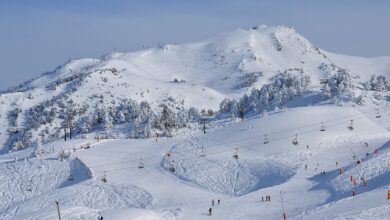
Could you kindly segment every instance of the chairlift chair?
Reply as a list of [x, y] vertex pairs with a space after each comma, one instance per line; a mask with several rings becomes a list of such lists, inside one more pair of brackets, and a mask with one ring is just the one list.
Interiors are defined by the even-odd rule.
[[354, 130], [353, 124], [353, 120], [351, 120], [350, 123], [347, 128], [352, 131], [353, 130]]
[[206, 153], [203, 146], [202, 145], [201, 151], [199, 156], [201, 157], [205, 157], [206, 155]]
[[263, 144], [268, 144], [269, 142], [269, 140], [266, 133], [264, 136], [264, 140]]
[[169, 168], [169, 171], [173, 173], [174, 171], [175, 173], [175, 168], [173, 164], [171, 164]]
[[138, 166], [139, 170], [140, 169], [144, 168], [144, 164], [141, 158]]
[[326, 129], [326, 127], [325, 127], [323, 122], [321, 122], [320, 132], [321, 131], [325, 131]]
[[235, 153], [233, 154], [233, 158], [237, 160], [239, 159], [238, 152], [238, 148], [235, 148]]
[[105, 183], [107, 182], [106, 171], [104, 171], [104, 174], [101, 179], [102, 182]]
[[296, 133], [295, 137], [292, 142], [293, 145], [298, 145], [298, 136]]
[[32, 178], [29, 183], [27, 185], [26, 190], [29, 192], [33, 191], [32, 190]]
[[376, 109], [376, 114], [375, 118], [381, 118], [381, 114], [379, 113], [379, 109]]

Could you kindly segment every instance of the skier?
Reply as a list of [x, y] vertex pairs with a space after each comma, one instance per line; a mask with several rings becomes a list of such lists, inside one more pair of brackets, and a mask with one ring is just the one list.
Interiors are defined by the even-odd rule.
[[263, 195], [261, 201], [264, 202], [264, 198]]
[[268, 196], [268, 200], [270, 203], [271, 199], [271, 196]]
[[213, 215], [212, 214], [212, 208], [209, 208], [209, 216]]
[[220, 199], [217, 200], [218, 205], [220, 205]]
[[309, 146], [307, 144], [307, 149], [309, 149]]
[[307, 164], [305, 164], [305, 170], [307, 170]]
[[212, 206], [214, 206], [214, 199], [212, 199]]
[[336, 160], [336, 166], [338, 166], [338, 162]]

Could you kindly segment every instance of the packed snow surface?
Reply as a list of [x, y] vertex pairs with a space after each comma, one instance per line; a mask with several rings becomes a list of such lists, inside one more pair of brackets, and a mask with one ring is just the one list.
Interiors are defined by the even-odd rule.
[[[53, 201], [60, 201], [64, 219], [93, 219], [102, 214], [109, 219], [162, 219], [209, 219], [208, 210], [211, 206], [211, 200], [216, 199], [212, 219], [255, 219], [259, 218], [278, 219], [281, 215], [280, 190], [282, 194], [286, 211], [290, 217], [298, 219], [349, 219], [354, 218], [387, 219], [389, 207], [386, 197], [387, 189], [390, 183], [389, 174], [390, 136], [389, 132], [376, 124], [374, 118], [367, 117], [354, 107], [312, 106], [273, 112], [266, 117], [254, 116], [243, 121], [235, 120], [211, 124], [206, 134], [195, 130], [181, 137], [137, 140], [90, 140], [91, 148], [77, 150], [61, 161], [55, 153], [39, 158], [31, 157], [23, 151], [2, 156], [0, 166], [2, 178], [1, 195], [2, 219], [55, 219], [56, 211]], [[68, 149], [82, 145], [82, 141], [72, 140]], [[271, 202], [261, 202], [261, 196], [271, 195]], [[352, 132], [347, 128], [351, 119], [355, 120]], [[358, 181], [356, 187], [349, 179], [351, 175]], [[321, 122], [325, 123], [327, 131], [320, 131]], [[269, 143], [264, 144], [264, 133], [269, 137]], [[298, 133], [298, 145], [291, 144]], [[352, 158], [354, 154], [361, 160], [361, 164], [356, 164], [357, 159]], [[53, 143], [65, 147], [68, 143], [62, 142]], [[170, 172], [169, 168], [172, 163], [176, 172]], [[360, 175], [364, 177], [366, 186], [359, 179]], [[138, 168], [140, 161], [144, 164], [145, 168]], [[27, 191], [30, 179], [32, 191]], [[352, 189], [358, 194], [352, 198]], [[343, 174], [339, 175], [339, 168], [343, 168]], [[238, 153], [238, 159], [233, 158], [234, 153]], [[221, 204], [217, 206], [217, 199], [221, 199]], [[356, 206], [365, 208], [356, 211]], [[101, 181], [104, 176], [108, 182]], [[363, 201], [369, 205], [362, 206]], [[73, 179], [68, 178], [72, 173]], [[320, 175], [323, 170], [326, 174]]]

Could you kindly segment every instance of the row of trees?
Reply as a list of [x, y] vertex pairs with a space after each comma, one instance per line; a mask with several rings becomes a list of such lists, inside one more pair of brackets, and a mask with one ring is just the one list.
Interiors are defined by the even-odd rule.
[[[79, 104], [74, 102], [69, 93], [54, 97], [37, 105], [25, 112], [25, 125], [24, 129], [18, 129], [11, 135], [10, 142], [15, 149], [21, 149], [36, 144], [37, 134], [45, 142], [60, 138], [64, 135], [63, 128], [72, 128], [73, 135], [81, 135], [96, 131], [103, 131], [109, 134], [116, 125], [126, 125], [121, 132], [126, 133], [131, 138], [145, 138], [150, 137], [156, 132], [169, 137], [174, 130], [186, 127], [190, 123], [200, 122], [201, 116], [210, 116], [216, 114], [211, 110], [204, 110], [200, 111], [194, 107], [185, 109], [182, 102], [176, 102], [172, 99], [161, 105], [158, 112], [152, 109], [150, 104], [145, 101], [139, 103], [131, 99], [121, 99], [105, 103], [103, 96], [91, 96], [92, 102]], [[311, 81], [310, 76], [301, 69], [289, 69], [274, 76], [269, 83], [264, 85], [259, 89], [255, 88], [249, 93], [237, 100], [225, 99], [220, 103], [219, 114], [229, 114], [235, 117], [242, 117], [249, 112], [265, 112], [269, 109], [279, 107], [288, 101], [302, 94], [307, 88]], [[329, 78], [323, 83], [322, 92], [325, 99], [336, 98], [344, 100], [354, 100], [354, 84], [350, 73], [347, 70], [334, 66], [320, 66], [325, 70], [330, 69]], [[380, 91], [389, 90], [389, 82], [382, 76], [372, 76], [370, 81], [365, 84], [366, 88]], [[18, 108], [8, 114], [10, 124], [17, 128], [17, 117], [21, 112]]]
[[[16, 132], [10, 132], [10, 137], [9, 144], [15, 149], [22, 149], [36, 144], [37, 134], [43, 142], [48, 142], [63, 137], [65, 128], [72, 128], [73, 136], [86, 134], [96, 130], [104, 132], [109, 136], [115, 125], [128, 124], [124, 126], [127, 130], [119, 131], [127, 134], [131, 138], [146, 138], [157, 132], [166, 136], [171, 136], [174, 130], [186, 127], [191, 122], [198, 122], [202, 113], [197, 109], [193, 107], [187, 109], [180, 103], [172, 103], [162, 104], [160, 113], [153, 111], [149, 103], [145, 101], [139, 103], [131, 99], [122, 99], [110, 105], [105, 106], [101, 97], [93, 102], [93, 107], [86, 104], [76, 104], [67, 96], [57, 96], [51, 100], [43, 102], [31, 108], [25, 112], [25, 126], [16, 128]], [[17, 109], [9, 113], [9, 120], [14, 124], [20, 111]], [[210, 114], [210, 111], [202, 110], [203, 114]]]
[[381, 75], [372, 75], [369, 81], [363, 84], [364, 88], [367, 90], [384, 91], [390, 91], [390, 83], [386, 78], [385, 76]]
[[333, 75], [323, 83], [322, 90], [323, 97], [326, 99], [333, 98], [338, 100], [349, 101], [354, 101], [355, 96], [354, 93], [354, 85], [353, 80], [350, 73], [346, 70], [341, 68], [337, 68], [337, 72]]
[[239, 117], [243, 117], [245, 113], [252, 111], [257, 112], [261, 112], [267, 109], [279, 106], [297, 96], [301, 95], [310, 83], [310, 75], [305, 74], [302, 69], [290, 69], [278, 74], [272, 78], [270, 83], [263, 85], [261, 89], [254, 88], [249, 95], [245, 95], [240, 99], [238, 101], [230, 99], [224, 99], [221, 103], [219, 112], [223, 114], [229, 113]]

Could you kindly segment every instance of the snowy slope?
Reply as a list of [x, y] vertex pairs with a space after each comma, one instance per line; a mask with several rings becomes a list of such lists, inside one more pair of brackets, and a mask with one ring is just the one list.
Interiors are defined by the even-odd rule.
[[[334, 73], [336, 67], [351, 69], [351, 73], [357, 87], [366, 82], [371, 74], [380, 74], [388, 76], [390, 59], [386, 57], [369, 59], [350, 57], [324, 52], [311, 43], [292, 28], [282, 26], [272, 27], [260, 26], [248, 30], [240, 29], [195, 43], [176, 45], [165, 45], [136, 52], [126, 53], [111, 53], [96, 59], [88, 58], [69, 61], [56, 69], [9, 90], [0, 95], [0, 148], [2, 152], [34, 145], [37, 138], [45, 143], [61, 137], [60, 128], [64, 126], [66, 113], [73, 110], [84, 116], [96, 114], [96, 108], [115, 109], [125, 100], [130, 99], [136, 102], [147, 101], [155, 112], [160, 112], [162, 104], [168, 104], [174, 109], [190, 108], [218, 110], [220, 103], [224, 98], [237, 99], [250, 92], [254, 88], [260, 89], [262, 85], [269, 83], [277, 74], [288, 71], [294, 74], [301, 73], [311, 78], [306, 92], [321, 90], [320, 82]], [[39, 115], [30, 115], [33, 107]], [[38, 118], [43, 110], [46, 118]], [[77, 122], [82, 117], [76, 116], [73, 121]], [[38, 120], [41, 125], [31, 125]], [[54, 116], [54, 122], [47, 118]], [[15, 111], [20, 112], [15, 117]], [[362, 93], [358, 90], [357, 95]]]
[[361, 76], [363, 80], [368, 80], [368, 77], [373, 74], [379, 74], [384, 75], [388, 77], [390, 76], [390, 57], [381, 57], [369, 58], [355, 57], [344, 55], [327, 52], [325, 52], [328, 58], [333, 62], [348, 69], [353, 72]]
[[[259, 26], [248, 30], [240, 29], [198, 42], [179, 45], [166, 45], [129, 53], [111, 53], [101, 57], [72, 60], [54, 70], [0, 94], [0, 219], [55, 219], [57, 214], [54, 200], [59, 202], [63, 219], [95, 219], [102, 214], [107, 219], [262, 219], [282, 219], [280, 193], [282, 192], [287, 219], [390, 219], [390, 205], [385, 195], [390, 187], [390, 92], [384, 91], [364, 90], [362, 84], [370, 79], [371, 74], [390, 76], [390, 57], [360, 58], [330, 53], [316, 47], [292, 28]], [[148, 134], [147, 127], [156, 122], [141, 118], [160, 120], [162, 109], [167, 104], [177, 116], [190, 108], [218, 110], [221, 101], [226, 98], [237, 99], [269, 83], [281, 83], [274, 78], [284, 72], [310, 76], [310, 83], [299, 96], [271, 108], [246, 113], [244, 120], [238, 119], [238, 115], [218, 114], [207, 121], [204, 135], [200, 121], [187, 121], [185, 126], [174, 128], [172, 138], [157, 127]], [[338, 68], [349, 69], [353, 80], [353, 92], [364, 97], [364, 105], [340, 102], [336, 105], [323, 99], [320, 93], [321, 81], [330, 77]], [[70, 121], [88, 126], [95, 124], [85, 132], [74, 131], [72, 140], [63, 141], [65, 125]], [[100, 119], [100, 109], [106, 110], [105, 123], [115, 117], [115, 124], [93, 122]], [[221, 204], [213, 206], [213, 216], [207, 216], [212, 199], [221, 199]], [[269, 202], [262, 202], [261, 197], [268, 195], [273, 199]], [[151, 106], [136, 104], [132, 103], [146, 101]], [[126, 108], [125, 114], [112, 110]], [[134, 116], [130, 114], [143, 111], [147, 113]], [[326, 130], [320, 131], [321, 125], [325, 126]], [[297, 137], [298, 144], [291, 143]], [[75, 118], [68, 119], [70, 112]], [[352, 189], [357, 195], [352, 197]], [[353, 129], [348, 128], [352, 121]], [[138, 139], [134, 136], [137, 129]]]
[[[55, 216], [55, 208], [52, 201], [57, 200], [61, 202], [65, 219], [85, 219], [96, 218], [100, 213], [110, 219], [128, 219], [130, 215], [135, 219], [208, 219], [207, 212], [212, 198], [222, 200], [221, 205], [214, 208], [214, 219], [238, 219], [279, 218], [281, 206], [279, 197], [279, 190], [283, 192], [286, 210], [289, 218], [326, 219], [347, 219], [351, 216], [384, 219], [388, 216], [388, 205], [385, 200], [386, 190], [390, 184], [388, 177], [388, 165], [390, 150], [388, 142], [390, 133], [376, 124], [375, 117], [368, 118], [354, 108], [326, 106], [311, 106], [270, 113], [266, 118], [253, 117], [241, 122], [228, 121], [211, 124], [206, 135], [196, 130], [182, 137], [139, 140], [104, 140], [92, 145], [90, 149], [71, 151], [71, 158], [63, 161], [53, 160], [57, 154], [40, 159], [19, 159], [15, 161], [10, 159], [17, 156], [3, 156], [1, 165], [2, 169], [38, 176], [50, 187], [27, 193], [27, 197], [23, 197], [24, 185], [14, 188], [1, 187], [3, 195], [13, 194], [13, 202], [4, 212], [4, 217], [12, 219], [49, 219]], [[351, 198], [352, 183], [348, 180], [350, 175], [357, 177], [352, 150], [363, 162], [356, 167], [366, 179], [367, 187], [359, 182], [355, 189], [358, 195]], [[68, 180], [71, 165], [76, 157], [84, 164], [72, 172], [76, 179]], [[358, 212], [353, 210], [350, 201], [360, 207], [362, 200], [376, 201]], [[5, 175], [4, 178], [28, 179], [29, 175]], [[272, 202], [261, 202], [261, 195], [271, 195]], [[167, 169], [166, 162], [174, 164], [176, 170], [173, 174]], [[50, 172], [42, 175], [39, 167], [52, 167]], [[347, 129], [350, 119], [354, 119], [354, 131]], [[291, 143], [294, 135], [298, 134], [298, 147]], [[269, 139], [269, 144], [263, 144], [263, 136], [267, 132]], [[81, 143], [73, 140], [68, 148], [76, 147]], [[321, 120], [326, 126], [326, 131], [319, 131]], [[239, 160], [231, 158], [238, 148]], [[206, 153], [203, 158], [199, 153], [202, 145]], [[137, 168], [141, 160], [146, 167], [142, 169]], [[100, 181], [104, 175], [108, 179], [107, 184]], [[33, 187], [40, 188], [40, 183], [34, 181]], [[64, 146], [65, 142], [57, 142], [55, 146]], [[343, 168], [345, 174], [339, 175], [339, 168]], [[343, 207], [330, 213], [327, 210]], [[322, 171], [326, 171], [326, 176], [318, 175]], [[16, 154], [24, 158], [23, 151]], [[364, 146], [364, 142], [369, 142], [369, 147]], [[52, 182], [49, 178], [55, 178], [57, 182]], [[53, 174], [59, 171], [63, 175]], [[89, 171], [85, 173], [86, 166]], [[365, 156], [368, 151], [370, 156]], [[289, 121], [295, 123], [283, 123]], [[374, 154], [376, 148], [378, 153]]]

